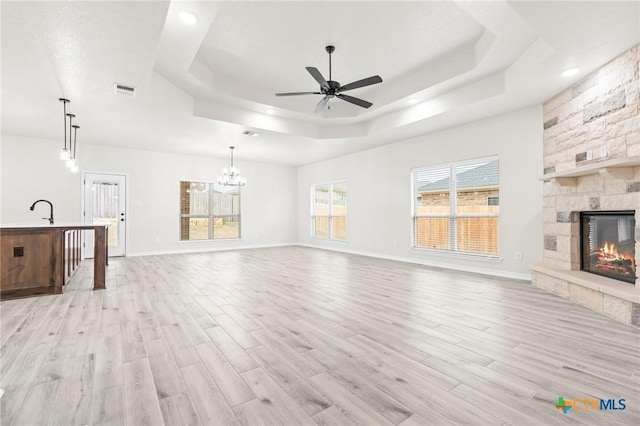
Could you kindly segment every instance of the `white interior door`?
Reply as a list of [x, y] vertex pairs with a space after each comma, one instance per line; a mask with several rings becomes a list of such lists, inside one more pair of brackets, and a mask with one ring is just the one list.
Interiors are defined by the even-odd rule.
[[[101, 224], [108, 225], [108, 256], [124, 256], [126, 252], [126, 175], [108, 174], [84, 173], [84, 224]], [[84, 254], [86, 258], [93, 258], [94, 251], [93, 246], [93, 232], [85, 232]]]

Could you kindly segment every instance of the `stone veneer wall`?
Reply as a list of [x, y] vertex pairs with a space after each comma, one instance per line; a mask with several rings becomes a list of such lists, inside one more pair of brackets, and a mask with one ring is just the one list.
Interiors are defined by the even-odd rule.
[[[579, 245], [579, 211], [636, 210], [636, 265], [640, 264], [640, 165], [623, 169], [604, 169], [598, 173], [578, 177], [572, 181], [551, 180], [544, 183], [543, 211], [544, 215], [544, 252], [542, 268], [533, 267], [533, 284], [629, 324], [640, 326], [640, 285], [637, 279], [635, 286], [581, 272], [578, 280], [572, 280], [565, 274], [546, 273], [542, 270], [575, 271], [580, 270]], [[640, 44], [632, 48], [544, 104], [543, 147], [544, 175], [560, 172], [617, 158], [640, 156]]]

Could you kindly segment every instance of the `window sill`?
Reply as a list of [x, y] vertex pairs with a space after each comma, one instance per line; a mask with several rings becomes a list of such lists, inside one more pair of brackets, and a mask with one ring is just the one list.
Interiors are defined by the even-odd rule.
[[463, 259], [483, 261], [491, 263], [502, 263], [503, 259], [500, 255], [496, 255], [477, 254], [460, 252], [455, 252], [443, 250], [422, 248], [412, 247], [412, 251], [421, 253], [425, 253], [437, 256], [450, 258]]

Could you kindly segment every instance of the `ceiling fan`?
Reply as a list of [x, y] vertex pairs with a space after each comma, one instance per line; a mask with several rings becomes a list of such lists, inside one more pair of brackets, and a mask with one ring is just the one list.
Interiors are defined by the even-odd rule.
[[311, 75], [320, 85], [320, 92], [300, 92], [276, 93], [275, 96], [291, 96], [315, 94], [320, 94], [324, 95], [314, 110], [316, 114], [322, 111], [330, 99], [336, 97], [343, 100], [364, 108], [370, 108], [373, 104], [367, 101], [341, 93], [342, 92], [371, 85], [383, 82], [382, 78], [376, 75], [341, 86], [339, 82], [332, 80], [331, 71], [331, 55], [335, 50], [335, 46], [329, 45], [324, 48], [329, 55], [329, 81], [325, 79], [317, 68], [313, 67], [306, 67], [306, 69]]

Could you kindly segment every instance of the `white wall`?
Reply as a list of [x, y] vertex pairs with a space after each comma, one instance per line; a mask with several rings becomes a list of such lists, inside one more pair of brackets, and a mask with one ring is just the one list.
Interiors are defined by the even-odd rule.
[[[213, 181], [229, 163], [229, 159], [220, 159], [83, 144], [78, 155], [81, 170], [106, 173], [120, 173], [128, 175], [129, 204], [128, 227], [129, 234], [127, 255], [208, 250], [287, 244], [296, 243], [296, 222], [297, 201], [295, 168], [251, 162], [235, 161], [249, 181], [242, 191], [242, 239], [229, 241], [195, 242], [179, 242], [179, 181], [184, 179]], [[35, 212], [28, 211], [31, 203], [41, 197], [53, 202], [56, 222], [80, 221], [81, 207], [81, 174], [71, 175], [57, 156], [60, 148], [58, 141], [28, 138], [2, 134], [0, 185], [0, 223], [32, 222], [48, 215], [47, 205], [38, 205]]]
[[[299, 168], [295, 168], [250, 162], [238, 162], [249, 182], [242, 192], [242, 220], [243, 238], [237, 241], [179, 242], [179, 179], [214, 180], [229, 160], [83, 144], [79, 156], [82, 169], [97, 172], [127, 174], [129, 179], [128, 255], [209, 250], [298, 243], [433, 265], [525, 278], [531, 274], [527, 265], [542, 260], [542, 183], [538, 180], [542, 169], [542, 107], [533, 107], [527, 109]], [[500, 159], [500, 262], [446, 256], [411, 249], [411, 218], [410, 168], [498, 154]], [[35, 199], [46, 198], [54, 202], [56, 222], [79, 221], [81, 208], [81, 176], [69, 173], [56, 155], [60, 147], [58, 141], [3, 135], [1, 148], [0, 219], [1, 224], [39, 220], [47, 214], [45, 206], [40, 204], [34, 213], [27, 209]], [[346, 179], [348, 186], [348, 227], [346, 243], [326, 241], [310, 237], [309, 191], [312, 184]], [[522, 252], [522, 260], [515, 260], [515, 251]]]
[[[530, 278], [529, 264], [540, 261], [542, 254], [542, 183], [538, 180], [542, 170], [542, 108], [538, 106], [526, 109], [342, 157], [298, 168], [298, 240], [301, 244], [460, 269], [523, 278]], [[481, 157], [498, 154], [500, 162], [500, 207], [499, 232], [500, 262], [465, 258], [411, 249], [412, 230], [411, 213], [410, 168]], [[348, 188], [347, 239], [346, 244], [310, 237], [310, 185], [336, 180], [346, 180]], [[522, 252], [522, 260], [515, 260], [516, 251]]]

